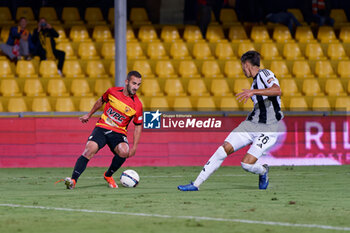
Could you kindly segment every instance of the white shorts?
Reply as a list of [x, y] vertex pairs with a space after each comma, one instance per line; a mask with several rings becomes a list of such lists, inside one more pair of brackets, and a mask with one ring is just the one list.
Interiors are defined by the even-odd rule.
[[278, 123], [274, 124], [253, 123], [250, 121], [244, 121], [230, 133], [225, 140], [226, 142], [230, 143], [235, 151], [236, 151], [250, 144], [252, 145], [248, 151], [249, 155], [250, 154], [257, 158], [261, 157], [264, 153], [276, 143], [279, 134], [278, 129]]

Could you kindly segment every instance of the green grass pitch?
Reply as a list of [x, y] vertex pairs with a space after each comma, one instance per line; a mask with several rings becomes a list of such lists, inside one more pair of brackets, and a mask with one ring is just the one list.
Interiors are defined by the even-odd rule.
[[[100, 232], [107, 233], [150, 232], [155, 233], [186, 232], [245, 232], [307, 233], [314, 232], [350, 232], [350, 166], [314, 166], [309, 167], [270, 167], [270, 185], [268, 190], [258, 190], [258, 176], [245, 172], [239, 167], [222, 167], [202, 185], [200, 192], [179, 192], [176, 185], [187, 183], [191, 180], [195, 179], [201, 169], [200, 167], [142, 167], [130, 168], [137, 171], [141, 178], [139, 186], [134, 188], [109, 189], [103, 178], [104, 168], [88, 167], [78, 182], [76, 189], [67, 191], [62, 181], [54, 186], [54, 182], [71, 174], [72, 168], [0, 169], [0, 233], [29, 232], [37, 233], [72, 232]], [[117, 181], [121, 171], [127, 168], [122, 168], [114, 176]]]

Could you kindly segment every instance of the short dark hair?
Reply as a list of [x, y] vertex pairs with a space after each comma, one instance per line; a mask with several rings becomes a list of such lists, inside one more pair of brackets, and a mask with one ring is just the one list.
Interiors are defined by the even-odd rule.
[[134, 77], [141, 78], [142, 77], [140, 73], [137, 71], [130, 71], [127, 75], [127, 80], [129, 80], [130, 82], [131, 76], [136, 76]]
[[260, 54], [256, 51], [249, 51], [245, 53], [244, 53], [241, 58], [241, 62], [244, 63], [247, 61], [251, 63], [252, 65], [260, 67]]

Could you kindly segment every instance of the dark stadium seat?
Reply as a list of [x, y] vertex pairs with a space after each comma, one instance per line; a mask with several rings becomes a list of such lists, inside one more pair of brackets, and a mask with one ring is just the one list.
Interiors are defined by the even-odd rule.
[[85, 14], [84, 18], [88, 25], [105, 25], [106, 23], [104, 19], [100, 8], [94, 7], [87, 7], [85, 10]]
[[221, 111], [237, 111], [239, 110], [239, 106], [236, 97], [221, 97], [220, 101], [219, 108]]
[[38, 75], [35, 69], [34, 65], [32, 61], [21, 60], [17, 62], [16, 69], [16, 75], [21, 78], [34, 78], [38, 77]]
[[202, 67], [201, 69], [202, 75], [206, 78], [222, 78], [224, 77], [222, 73], [219, 65], [217, 61], [215, 60], [208, 60], [210, 61], [205, 61], [202, 63]]
[[76, 111], [75, 105], [70, 97], [59, 97], [56, 99], [55, 110], [55, 111], [60, 112], [71, 112]]
[[3, 78], [9, 78], [14, 77], [14, 75], [11, 68], [10, 62], [7, 60], [0, 60], [0, 77]]
[[178, 97], [174, 99], [174, 102], [172, 107], [174, 111], [192, 111], [193, 109], [192, 103], [191, 102], [190, 97]]
[[197, 101], [196, 108], [199, 111], [215, 111], [217, 110], [216, 107], [213, 97], [207, 96], [209, 97], [199, 97]]
[[87, 74], [89, 78], [107, 78], [108, 76], [105, 70], [104, 64], [103, 64], [101, 60], [90, 60], [87, 62], [86, 69], [86, 74]]
[[75, 79], [71, 81], [71, 86], [70, 90], [73, 96], [92, 96], [93, 94], [91, 91], [89, 84], [86, 79]]
[[89, 112], [94, 105], [97, 100], [96, 97], [83, 97], [80, 99], [79, 106], [78, 110], [84, 112]]
[[170, 110], [169, 104], [168, 103], [167, 98], [163, 97], [152, 97], [152, 98], [150, 102], [150, 108], [153, 112], [154, 109], [154, 111], [158, 109], [161, 111], [165, 111]]
[[198, 42], [194, 44], [193, 48], [192, 53], [195, 59], [203, 60], [206, 59], [214, 59], [213, 55], [212, 54], [211, 50], [208, 43], [204, 42]]
[[148, 60], [135, 60], [135, 61], [132, 67], [134, 67], [131, 69], [139, 71], [142, 75], [143, 77], [148, 78], [154, 78], [155, 76], [154, 72], [153, 72], [150, 64]]
[[8, 112], [24, 112], [28, 111], [28, 108], [24, 98], [22, 97], [12, 97], [14, 98], [10, 98], [8, 102], [8, 106], [7, 108]]
[[295, 79], [291, 78], [285, 78], [287, 79], [282, 79], [278, 82], [280, 82], [281, 92], [282, 90], [282, 96], [300, 96], [301, 94], [298, 87], [296, 82]]
[[179, 73], [181, 77], [186, 78], [199, 78], [200, 76], [198, 69], [194, 61], [192, 60], [184, 60], [179, 63]]
[[47, 93], [51, 96], [55, 97], [60, 96], [69, 96], [66, 85], [62, 79], [51, 79], [48, 81], [47, 88]]
[[142, 81], [141, 91], [142, 95], [147, 96], [163, 96], [163, 94], [162, 90], [161, 90], [158, 82], [157, 79], [153, 78], [147, 78]]
[[161, 30], [161, 39], [165, 42], [172, 42], [182, 41], [182, 40], [178, 31], [176, 27], [174, 26], [163, 26]]
[[84, 23], [81, 19], [78, 9], [74, 7], [64, 7], [62, 13], [62, 21], [67, 25], [81, 25]]
[[93, 40], [97, 42], [106, 42], [110, 41], [114, 43], [114, 40], [110, 30], [108, 26], [106, 25], [99, 25], [94, 27], [92, 35]]
[[327, 61], [316, 61], [315, 66], [315, 75], [320, 78], [335, 78], [337, 77], [329, 60], [325, 60]]
[[326, 80], [325, 85], [325, 93], [329, 96], [345, 96], [347, 95], [344, 90], [344, 88], [340, 80], [341, 79], [334, 78], [330, 78]]
[[41, 77], [46, 78], [57, 78], [61, 77], [58, 72], [57, 65], [55, 61], [51, 60], [44, 60], [40, 62], [39, 69], [39, 73]]
[[61, 23], [57, 16], [57, 15], [56, 11], [54, 7], [41, 7], [39, 11], [39, 18], [45, 18], [49, 24], [54, 24], [55, 26], [56, 31], [56, 24], [60, 24]]
[[160, 78], [177, 78], [178, 76], [176, 73], [174, 66], [170, 60], [159, 60], [158, 62], [157, 60], [155, 67], [155, 71], [156, 75]]
[[272, 70], [276, 77], [279, 78], [291, 78], [291, 73], [289, 71], [287, 64], [285, 60], [273, 60], [270, 65], [270, 70]]
[[46, 96], [46, 94], [44, 91], [43, 85], [39, 79], [26, 79], [24, 83], [24, 94], [27, 96]]
[[48, 97], [35, 97], [37, 98], [33, 98], [32, 105], [32, 111], [35, 112], [48, 112], [52, 111], [52, 108]]
[[329, 111], [331, 110], [331, 106], [329, 101], [328, 98], [329, 97], [314, 97], [312, 101], [312, 105], [311, 107], [313, 111]]
[[145, 26], [141, 26], [138, 32], [138, 39], [142, 42], [146, 42], [159, 41], [159, 39], [156, 31], [154, 27], [155, 26], [149, 25], [143, 25]]
[[147, 24], [151, 24], [151, 22], [149, 20], [146, 10], [143, 8], [132, 8], [130, 12], [130, 21], [131, 21], [133, 25], [140, 25]]
[[289, 109], [291, 111], [308, 111], [309, 109], [308, 105], [304, 97], [300, 96], [301, 97], [292, 97], [290, 98]]
[[181, 41], [175, 41], [177, 42], [173, 42], [170, 47], [170, 56], [174, 59], [190, 59], [192, 58], [187, 47], [186, 43]]
[[184, 91], [183, 85], [182, 84], [180, 80], [181, 79], [167, 79], [165, 82], [164, 92], [169, 96], [184, 96], [187, 94]]
[[306, 96], [323, 96], [324, 94], [321, 89], [319, 84], [318, 79], [314, 78], [303, 79], [302, 89], [302, 93]]
[[94, 86], [94, 90], [95, 96], [99, 96], [98, 97], [103, 95], [107, 89], [113, 86], [111, 80], [109, 79], [96, 79]]
[[229, 60], [236, 59], [236, 55], [235, 57], [233, 49], [230, 43], [226, 42], [219, 42], [216, 44], [215, 51], [215, 56], [220, 60]]
[[213, 96], [232, 96], [232, 93], [226, 80], [227, 79], [221, 78], [220, 79], [216, 79], [212, 80], [211, 84], [210, 91], [211, 92]]
[[204, 79], [190, 79], [188, 83], [187, 89], [188, 93], [192, 96], [209, 96], [209, 93], [205, 84], [203, 80]]
[[1, 84], [0, 88], [0, 92], [2, 96], [21, 96], [22, 94], [17, 81], [17, 80], [12, 78], [10, 79], [2, 79], [0, 84]]

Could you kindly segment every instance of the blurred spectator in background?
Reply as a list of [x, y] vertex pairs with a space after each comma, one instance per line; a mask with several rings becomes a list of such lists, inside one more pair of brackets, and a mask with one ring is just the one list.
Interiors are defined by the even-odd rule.
[[298, 21], [292, 13], [288, 12], [279, 12], [277, 13], [270, 13], [266, 16], [266, 20], [273, 23], [278, 23], [286, 25], [289, 29], [292, 34], [293, 34], [294, 27], [299, 26], [301, 26], [300, 22]]
[[203, 36], [203, 38], [205, 38], [207, 29], [211, 21], [211, 12], [213, 11], [216, 21], [220, 22], [220, 14], [221, 8], [229, 1], [225, 0], [197, 0], [198, 10], [198, 24]]
[[34, 45], [33, 55], [36, 55], [40, 57], [40, 60], [51, 60], [58, 59], [58, 64], [57, 66], [59, 74], [62, 76], [62, 70], [64, 62], [65, 56], [65, 52], [60, 50], [56, 50], [56, 44], [54, 38], [60, 37], [57, 31], [49, 24], [47, 22], [45, 18], [41, 18], [38, 24], [38, 28], [34, 29], [33, 34], [32, 41]]
[[22, 17], [19, 21], [19, 25], [14, 27], [11, 27], [9, 34], [8, 40], [7, 40], [6, 44], [0, 44], [0, 48], [4, 54], [6, 54], [12, 61], [16, 61], [22, 58], [22, 56], [27, 59], [29, 59], [29, 47], [31, 43], [31, 36], [30, 32], [26, 29], [27, 23], [27, 22], [26, 18]]
[[330, 15], [331, 5], [329, 0], [309, 0], [304, 2], [304, 4], [306, 4], [304, 8], [304, 16], [308, 22], [312, 22], [316, 23], [320, 26], [326, 25], [333, 26], [334, 24], [334, 19], [333, 19], [328, 15]]
[[[238, 15], [238, 17], [240, 21], [256, 23], [262, 23], [264, 19], [265, 13], [264, 15], [266, 5], [265, 5], [263, 0], [237, 0], [236, 3], [236, 11]], [[269, 11], [267, 12], [271, 12], [273, 11]]]

